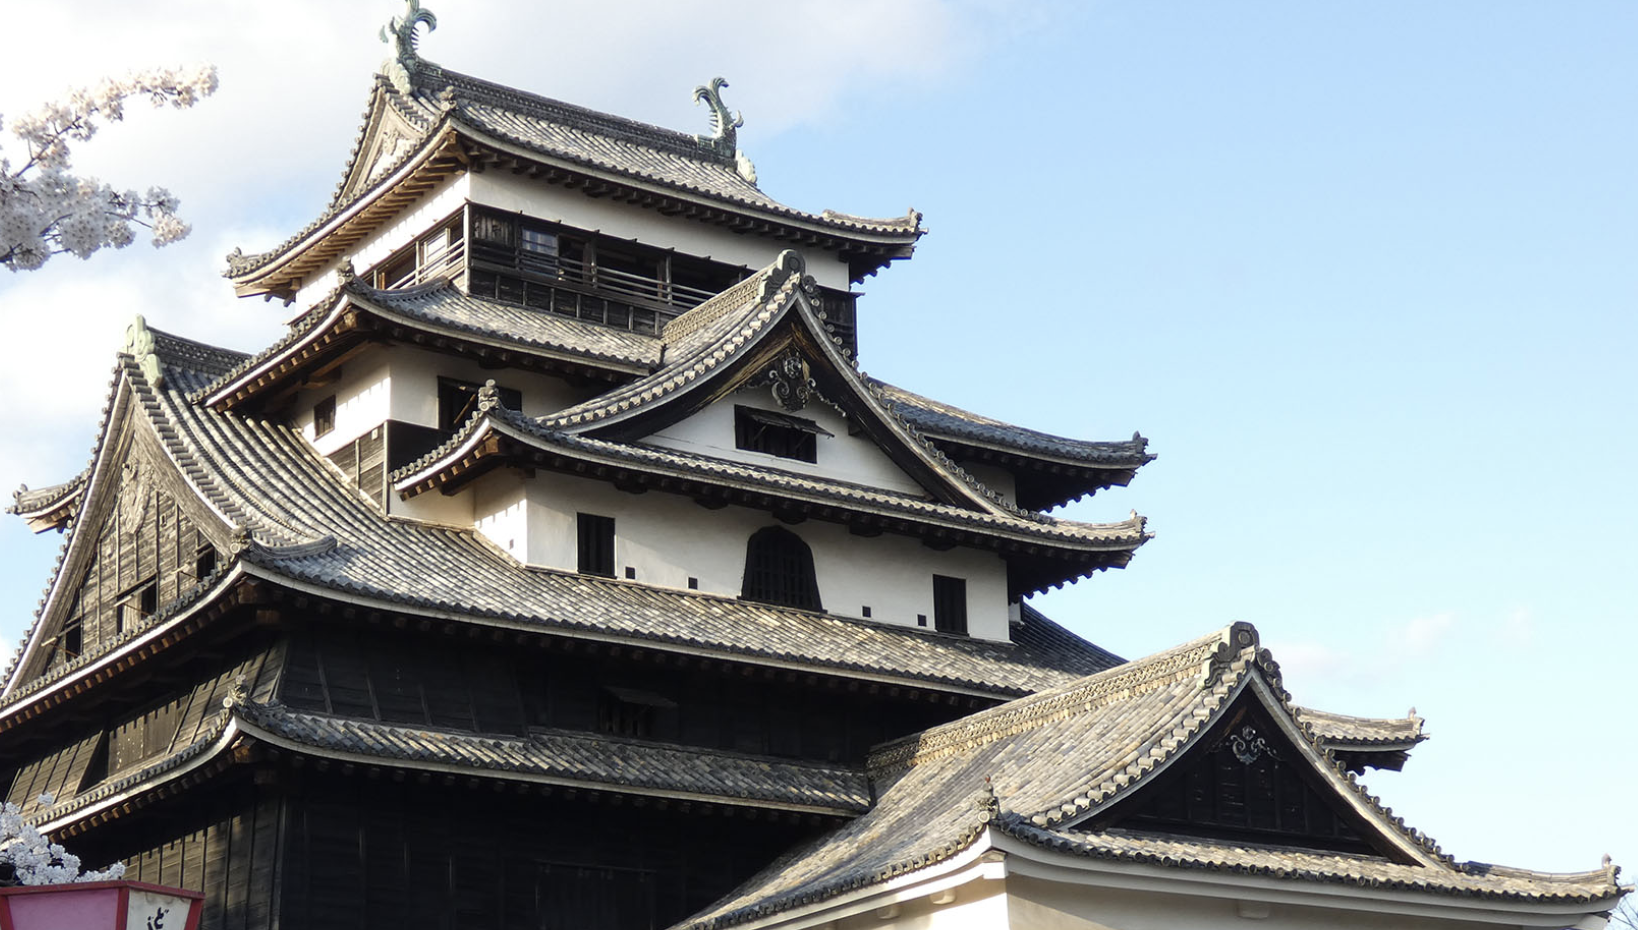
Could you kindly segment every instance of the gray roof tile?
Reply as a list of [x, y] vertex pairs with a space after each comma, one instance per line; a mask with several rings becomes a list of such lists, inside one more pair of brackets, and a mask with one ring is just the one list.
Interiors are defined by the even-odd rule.
[[[1393, 886], [1438, 893], [1530, 900], [1592, 901], [1616, 893], [1612, 871], [1552, 875], [1453, 862], [1424, 836], [1409, 830], [1340, 770], [1317, 770], [1336, 790], [1357, 800], [1384, 836], [1394, 837], [1420, 864], [1399, 864], [1384, 858], [1066, 828], [1128, 796], [1209, 728], [1257, 676], [1277, 696], [1273, 713], [1292, 713], [1275, 665], [1249, 625], [1238, 624], [1210, 636], [878, 747], [871, 757], [871, 774], [878, 800], [871, 812], [778, 861], [727, 897], [680, 926], [701, 928], [729, 926], [862, 888], [948, 858], [994, 830], [1055, 851], [1181, 867], [1264, 874], [1287, 879]], [[1309, 744], [1323, 762], [1333, 761], [1316, 742]]]

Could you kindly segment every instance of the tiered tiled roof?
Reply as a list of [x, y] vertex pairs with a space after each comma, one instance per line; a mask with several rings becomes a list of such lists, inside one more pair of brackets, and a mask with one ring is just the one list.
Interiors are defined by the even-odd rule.
[[[1613, 869], [1570, 874], [1539, 873], [1452, 861], [1362, 790], [1294, 716], [1275, 664], [1248, 624], [1238, 624], [1199, 640], [877, 747], [870, 766], [878, 801], [870, 813], [778, 861], [727, 898], [684, 924], [690, 928], [724, 927], [816, 903], [912, 873], [1008, 837], [1052, 852], [1166, 866], [1265, 875], [1277, 878], [1523, 901], [1593, 902], [1617, 895]], [[1288, 727], [1296, 747], [1338, 803], [1356, 812], [1394, 858], [1087, 829], [1083, 823], [1120, 803], [1192, 748], [1238, 701], [1254, 699]]]
[[[756, 661], [776, 661], [1002, 696], [1026, 693], [1108, 666], [1112, 658], [1031, 611], [1012, 644], [988, 642], [714, 596], [520, 566], [470, 531], [386, 519], [291, 427], [209, 408], [189, 399], [238, 355], [217, 353], [210, 371], [198, 372], [176, 347], [197, 345], [156, 332], [164, 385], [149, 384], [134, 360], [122, 361], [116, 393], [130, 392], [130, 415], [145, 418], [195, 492], [243, 533], [238, 556], [223, 569], [281, 581], [334, 597], [527, 630], [583, 631], [604, 637]], [[163, 609], [152, 623], [170, 615]]]

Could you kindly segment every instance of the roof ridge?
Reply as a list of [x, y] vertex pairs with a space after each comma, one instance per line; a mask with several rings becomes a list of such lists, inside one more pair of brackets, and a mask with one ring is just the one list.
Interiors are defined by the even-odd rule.
[[412, 77], [418, 91], [438, 94], [448, 87], [491, 97], [507, 106], [519, 106], [535, 112], [530, 114], [558, 122], [573, 120], [590, 124], [601, 134], [672, 153], [733, 167], [735, 161], [731, 155], [725, 157], [701, 143], [696, 135], [569, 102], [449, 69], [423, 59]]
[[995, 741], [1033, 729], [1059, 719], [1141, 695], [1198, 673], [1202, 689], [1239, 675], [1233, 667], [1246, 668], [1244, 660], [1255, 656], [1259, 647], [1256, 629], [1243, 621], [1181, 645], [1091, 675], [1059, 687], [1050, 689], [878, 746], [870, 754], [868, 766], [878, 777], [957, 754], [970, 752]]

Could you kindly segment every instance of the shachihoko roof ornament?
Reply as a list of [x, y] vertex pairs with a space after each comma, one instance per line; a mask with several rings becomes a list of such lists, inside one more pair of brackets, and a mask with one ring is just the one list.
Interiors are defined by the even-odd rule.
[[392, 46], [393, 54], [383, 63], [383, 72], [401, 93], [408, 94], [412, 91], [410, 76], [419, 66], [417, 25], [425, 23], [429, 32], [437, 29], [437, 17], [430, 11], [422, 8], [418, 0], [406, 0], [405, 15], [393, 17], [379, 32], [379, 40]]
[[695, 135], [701, 146], [722, 157], [734, 159], [736, 170], [745, 180], [754, 185], [757, 179], [754, 165], [744, 153], [737, 148], [737, 129], [744, 125], [742, 113], [729, 111], [721, 97], [721, 89], [730, 85], [722, 76], [712, 78], [708, 85], [698, 86], [693, 93], [696, 104], [707, 103], [711, 110], [712, 135]]
[[155, 352], [155, 340], [152, 332], [148, 329], [143, 315], [138, 314], [127, 330], [125, 343], [122, 351], [133, 358], [150, 385], [157, 388], [163, 385], [163, 373]]

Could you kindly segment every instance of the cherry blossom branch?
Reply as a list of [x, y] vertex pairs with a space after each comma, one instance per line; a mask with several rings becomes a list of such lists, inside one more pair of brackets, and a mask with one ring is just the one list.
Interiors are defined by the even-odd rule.
[[217, 74], [212, 66], [189, 72], [165, 69], [142, 72], [120, 80], [108, 79], [93, 88], [77, 90], [67, 98], [14, 121], [10, 129], [24, 144], [28, 159], [16, 169], [0, 154], [0, 264], [14, 271], [39, 268], [50, 256], [67, 252], [85, 258], [104, 247], [122, 248], [135, 240], [134, 224], [150, 229], [155, 247], [184, 238], [190, 228], [176, 216], [178, 201], [167, 189], [152, 187], [141, 197], [134, 191], [119, 191], [96, 179], [77, 177], [71, 170], [72, 145], [92, 139], [103, 123], [123, 120], [127, 100], [146, 96], [155, 107], [188, 108], [217, 89]]

